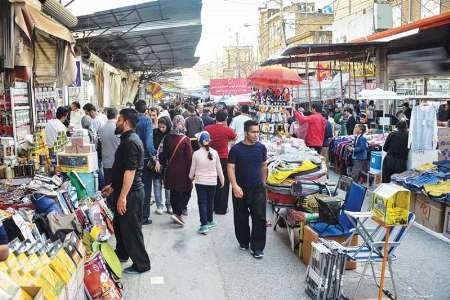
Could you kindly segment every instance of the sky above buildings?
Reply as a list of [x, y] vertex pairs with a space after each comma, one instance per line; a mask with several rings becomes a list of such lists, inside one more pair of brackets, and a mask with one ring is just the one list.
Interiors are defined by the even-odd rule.
[[[202, 17], [203, 30], [201, 39], [197, 48], [196, 55], [200, 57], [200, 64], [207, 63], [216, 60], [222, 53], [222, 47], [236, 44], [236, 33], [238, 33], [239, 45], [252, 45], [257, 46], [258, 30], [258, 7], [262, 7], [266, 0], [203, 0]], [[104, 1], [82, 0], [76, 0], [67, 7], [76, 15], [81, 15], [90, 14], [99, 11], [148, 2], [150, 0], [112, 0]], [[332, 2], [332, 0], [318, 0], [309, 2], [316, 2], [316, 7], [320, 8]], [[284, 0], [284, 5], [288, 5], [292, 0]], [[276, 5], [274, 2], [269, 5]]]

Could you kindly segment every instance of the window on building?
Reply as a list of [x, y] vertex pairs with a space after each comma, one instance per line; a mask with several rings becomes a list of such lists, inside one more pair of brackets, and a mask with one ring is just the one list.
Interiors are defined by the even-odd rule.
[[424, 18], [440, 14], [440, 0], [420, 0], [421, 6], [421, 18]]
[[396, 27], [401, 26], [402, 22], [402, 9], [401, 5], [397, 5], [397, 6], [392, 7], [393, 21], [393, 27]]

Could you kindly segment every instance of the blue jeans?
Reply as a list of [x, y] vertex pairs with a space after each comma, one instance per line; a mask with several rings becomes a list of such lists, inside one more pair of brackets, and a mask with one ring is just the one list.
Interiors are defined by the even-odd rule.
[[207, 223], [213, 221], [214, 201], [215, 194], [216, 190], [216, 185], [212, 186], [196, 184], [196, 189], [197, 193], [198, 201], [199, 212], [201, 225], [207, 225]]
[[171, 207], [170, 198], [170, 191], [166, 189], [164, 189], [165, 195], [165, 203], [163, 202], [162, 191], [162, 182], [160, 178], [153, 178], [153, 188], [156, 205], [158, 209], [163, 209], [165, 204], [166, 209], [172, 208]]

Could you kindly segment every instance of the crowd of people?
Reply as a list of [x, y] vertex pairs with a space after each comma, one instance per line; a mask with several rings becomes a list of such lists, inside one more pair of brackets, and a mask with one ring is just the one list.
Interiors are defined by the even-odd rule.
[[[70, 132], [81, 128], [87, 130], [97, 147], [99, 162], [99, 184], [110, 208], [114, 211], [114, 229], [117, 241], [116, 252], [121, 262], [131, 259], [133, 263], [125, 272], [135, 274], [150, 270], [150, 260], [145, 248], [142, 226], [152, 224], [151, 207], [155, 202], [155, 215], [168, 215], [172, 222], [182, 227], [188, 214], [187, 207], [195, 186], [199, 211], [199, 223], [198, 233], [206, 235], [213, 228], [219, 225], [214, 220], [214, 214], [228, 214], [228, 200], [231, 185], [235, 234], [241, 250], [250, 250], [255, 258], [263, 258], [266, 238], [266, 196], [265, 185], [267, 174], [267, 151], [265, 146], [259, 142], [259, 125], [250, 114], [250, 108], [245, 105], [233, 110], [223, 105], [208, 106], [187, 104], [176, 104], [148, 107], [146, 101], [138, 100], [133, 106], [121, 110], [106, 108], [103, 113], [90, 103], [83, 106], [83, 114], [79, 103], [73, 102], [70, 108], [58, 107], [55, 119], [48, 122], [45, 129], [48, 146], [54, 145], [59, 131]], [[365, 134], [374, 117], [373, 103], [341, 107], [323, 107], [321, 103], [313, 103], [310, 112], [294, 109], [290, 123], [290, 132], [293, 136], [304, 139], [307, 146], [320, 153], [334, 135], [354, 134], [355, 138], [351, 148], [353, 161], [352, 176], [356, 179], [361, 171], [367, 167], [368, 147]], [[383, 168], [383, 180], [389, 180], [390, 174], [403, 171], [406, 167], [407, 145], [407, 118], [397, 123], [398, 130], [390, 134], [384, 147], [387, 152], [386, 164]], [[404, 106], [403, 114], [408, 115], [408, 107]]]
[[[262, 258], [264, 254], [266, 225], [266, 206], [265, 179], [267, 175], [267, 152], [265, 146], [259, 142], [259, 124], [249, 116], [249, 106], [241, 106], [239, 110], [229, 110], [225, 105], [205, 106], [191, 104], [149, 107], [145, 101], [139, 100], [132, 105], [119, 111], [114, 108], [105, 108], [102, 112], [90, 103], [81, 107], [77, 101], [69, 107], [58, 107], [55, 119], [48, 122], [45, 128], [47, 144], [51, 147], [55, 143], [60, 132], [70, 133], [82, 129], [88, 132], [92, 143], [96, 144], [99, 162], [99, 185], [114, 216], [113, 225], [117, 243], [116, 253], [122, 262], [131, 259], [132, 265], [123, 271], [135, 275], [150, 270], [150, 259], [145, 249], [142, 226], [152, 224], [151, 207], [155, 202], [155, 215], [168, 215], [173, 223], [183, 228], [188, 212], [187, 208], [194, 186], [196, 191], [200, 222], [198, 233], [205, 235], [218, 224], [214, 220], [214, 214], [227, 214], [230, 185], [232, 192], [235, 233], [241, 250], [250, 250], [254, 258]], [[248, 223], [251, 216], [251, 229]]]

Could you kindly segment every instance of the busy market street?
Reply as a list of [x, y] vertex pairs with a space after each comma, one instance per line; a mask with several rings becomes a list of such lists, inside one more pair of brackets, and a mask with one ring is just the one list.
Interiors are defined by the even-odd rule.
[[317, 300], [450, 300], [450, 0], [107, 0], [0, 0], [0, 300], [132, 300], [136, 299]]

